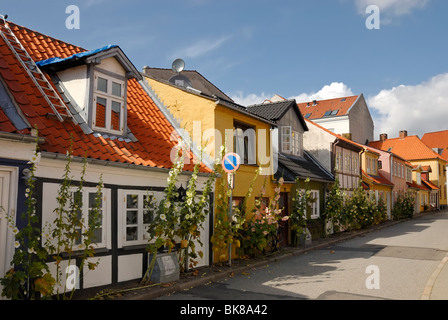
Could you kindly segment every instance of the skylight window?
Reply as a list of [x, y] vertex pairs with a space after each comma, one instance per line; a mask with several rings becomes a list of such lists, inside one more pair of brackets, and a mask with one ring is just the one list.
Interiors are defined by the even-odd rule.
[[333, 110], [331, 113], [332, 117], [334, 115], [337, 115], [339, 110]]
[[306, 120], [307, 119], [311, 116], [311, 113], [307, 113], [305, 116]]
[[330, 116], [332, 111], [330, 110], [331, 111], [326, 111], [324, 115], [324, 117], [329, 116]]

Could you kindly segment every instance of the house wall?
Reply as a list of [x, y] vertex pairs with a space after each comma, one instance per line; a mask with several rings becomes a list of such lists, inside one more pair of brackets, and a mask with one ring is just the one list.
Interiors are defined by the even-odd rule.
[[298, 156], [303, 156], [303, 133], [305, 132], [303, 127], [301, 124], [300, 120], [297, 115], [293, 108], [290, 108], [285, 114], [278, 122], [277, 120], [277, 124], [279, 128], [279, 135], [278, 150], [282, 151], [281, 143], [282, 145], [282, 135], [281, 137], [282, 132], [281, 127], [286, 126], [291, 126], [291, 129], [299, 134], [299, 152]]
[[367, 141], [374, 141], [374, 124], [370, 113], [363, 95], [361, 95], [356, 102], [349, 111], [349, 131], [352, 135], [352, 140], [361, 144], [367, 144], [366, 140]]
[[[26, 182], [23, 178], [23, 171], [31, 166], [28, 163], [34, 153], [35, 147], [35, 143], [0, 139], [0, 234], [0, 278], [4, 276], [11, 266], [11, 262], [14, 254], [14, 242], [15, 240], [12, 227], [17, 226], [20, 230], [27, 224], [21, 219], [21, 215], [26, 209], [25, 204]], [[8, 221], [8, 216], [14, 218], [11, 225]], [[0, 284], [0, 292], [2, 292], [2, 287]], [[0, 296], [0, 300], [4, 299]]]
[[207, 142], [207, 153], [214, 159], [219, 153], [219, 149], [224, 141], [215, 136], [215, 111], [216, 105], [213, 100], [198, 96], [198, 95], [186, 92], [170, 85], [160, 82], [148, 77], [143, 78], [145, 79], [157, 95], [159, 99], [168, 109], [180, 123], [180, 128], [185, 129], [196, 144], [201, 145], [201, 138]]
[[344, 115], [345, 116], [338, 116], [315, 119], [312, 121], [320, 125], [330, 131], [341, 135], [346, 133], [350, 133], [350, 121], [348, 116]]
[[429, 173], [429, 177], [430, 181], [441, 189], [439, 193], [440, 206], [447, 206], [447, 199], [444, 195], [446, 194], [443, 189], [446, 185], [447, 178], [443, 171], [439, 169], [445, 167], [446, 162], [442, 160], [438, 159], [429, 159], [427, 160], [414, 160], [410, 161], [412, 165], [416, 165], [420, 164], [422, 166], [431, 166], [432, 172]]
[[[270, 125], [252, 118], [248, 116], [218, 105], [215, 110], [215, 128], [225, 136], [225, 131], [233, 128], [234, 121], [254, 126], [256, 134], [257, 165], [241, 165], [235, 176], [235, 188], [233, 192], [235, 197], [244, 197], [255, 175], [255, 171], [261, 166], [268, 172], [268, 167], [272, 162], [271, 155], [269, 152], [271, 146], [270, 137]], [[271, 181], [269, 175], [261, 175], [255, 182], [253, 187], [254, 193], [253, 197], [247, 200], [247, 208], [250, 209], [254, 206], [255, 197], [261, 188], [264, 182], [264, 178], [267, 178], [266, 192], [265, 196], [272, 198], [275, 185]], [[233, 149], [233, 136], [232, 139], [227, 138], [227, 152], [236, 152]], [[262, 134], [265, 133], [266, 140], [261, 139], [264, 135]], [[261, 146], [266, 149], [262, 151]]]
[[[392, 205], [396, 202], [398, 194], [406, 192], [408, 188], [406, 182], [406, 166], [405, 161], [399, 158], [388, 152], [378, 149], [374, 150], [380, 154], [379, 160], [382, 162], [382, 168], [377, 171], [394, 184], [392, 195]], [[397, 173], [395, 170], [395, 164], [397, 164]], [[403, 170], [403, 172], [400, 171]]]
[[360, 165], [359, 160], [359, 153], [336, 145], [335, 150], [335, 163], [337, 162], [338, 157], [342, 157], [338, 164], [335, 165], [337, 175], [338, 174], [340, 186], [341, 188], [349, 190], [349, 192], [357, 188], [359, 184], [359, 178], [360, 174], [359, 169]]
[[334, 172], [334, 167], [332, 164], [332, 155], [331, 146], [335, 139], [335, 137], [314, 125], [308, 124], [309, 131], [304, 132], [303, 137], [303, 145], [304, 149], [314, 156], [325, 169], [330, 172]]
[[[95, 192], [101, 174], [104, 183], [103, 194], [103, 217], [102, 244], [95, 249], [96, 253], [92, 261], [96, 262], [99, 258], [99, 265], [97, 269], [88, 272], [82, 280], [81, 288], [86, 288], [142, 278], [148, 265], [147, 240], [126, 242], [126, 208], [124, 204], [126, 192], [136, 194], [153, 194], [160, 200], [163, 196], [163, 191], [166, 186], [167, 172], [162, 170], [141, 170], [89, 164], [87, 168], [86, 180], [84, 184], [84, 190]], [[42, 157], [36, 173], [37, 180], [36, 185], [39, 191], [38, 198], [38, 212], [42, 217], [44, 231], [54, 221], [55, 215], [53, 211], [57, 206], [56, 197], [66, 161]], [[198, 258], [199, 266], [208, 265], [211, 257], [209, 243], [210, 230], [209, 225], [212, 217], [209, 217], [203, 226], [202, 237], [203, 246], [197, 245], [197, 250], [201, 250], [204, 254], [203, 258]], [[71, 173], [75, 182], [79, 180], [82, 168], [82, 164], [78, 162], [72, 162]], [[178, 187], [182, 184], [185, 188], [190, 175], [184, 174], [179, 177]], [[198, 180], [198, 190], [202, 190], [207, 178], [200, 176]], [[56, 269], [54, 263], [49, 262], [49, 266], [54, 272]], [[69, 263], [64, 259], [65, 264]]]
[[[61, 71], [57, 73], [58, 76], [67, 90], [81, 109], [86, 110], [88, 105], [89, 89], [89, 79], [87, 75], [87, 71], [88, 67], [85, 65], [80, 66]], [[85, 112], [84, 117], [88, 116]]]

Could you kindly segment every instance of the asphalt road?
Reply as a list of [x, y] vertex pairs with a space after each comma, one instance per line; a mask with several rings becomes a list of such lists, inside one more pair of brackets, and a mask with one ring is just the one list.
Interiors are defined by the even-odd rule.
[[159, 298], [161, 300], [295, 300], [299, 299], [348, 300], [382, 299], [405, 300], [420, 300], [430, 277], [441, 261], [448, 253], [448, 212], [442, 212], [417, 218], [401, 223], [328, 247], [277, 261], [262, 268], [252, 270], [209, 284]]

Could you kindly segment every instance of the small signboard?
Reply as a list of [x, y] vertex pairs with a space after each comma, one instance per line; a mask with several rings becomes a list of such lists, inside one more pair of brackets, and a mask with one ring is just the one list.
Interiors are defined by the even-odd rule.
[[230, 174], [235, 172], [238, 170], [241, 163], [241, 160], [238, 154], [234, 153], [227, 153], [223, 158], [222, 162], [223, 170], [228, 173]]

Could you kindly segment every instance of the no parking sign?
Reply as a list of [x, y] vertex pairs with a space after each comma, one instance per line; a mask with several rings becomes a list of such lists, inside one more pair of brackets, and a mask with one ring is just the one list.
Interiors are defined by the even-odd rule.
[[234, 175], [237, 170], [238, 170], [241, 163], [241, 160], [238, 154], [234, 153], [227, 153], [223, 158], [222, 162], [223, 170], [228, 173], [228, 184], [230, 189], [234, 189]]
[[224, 171], [225, 171], [230, 174], [231, 173], [233, 173], [238, 170], [239, 167], [241, 163], [241, 160], [238, 154], [234, 153], [228, 153], [223, 157], [222, 164]]

